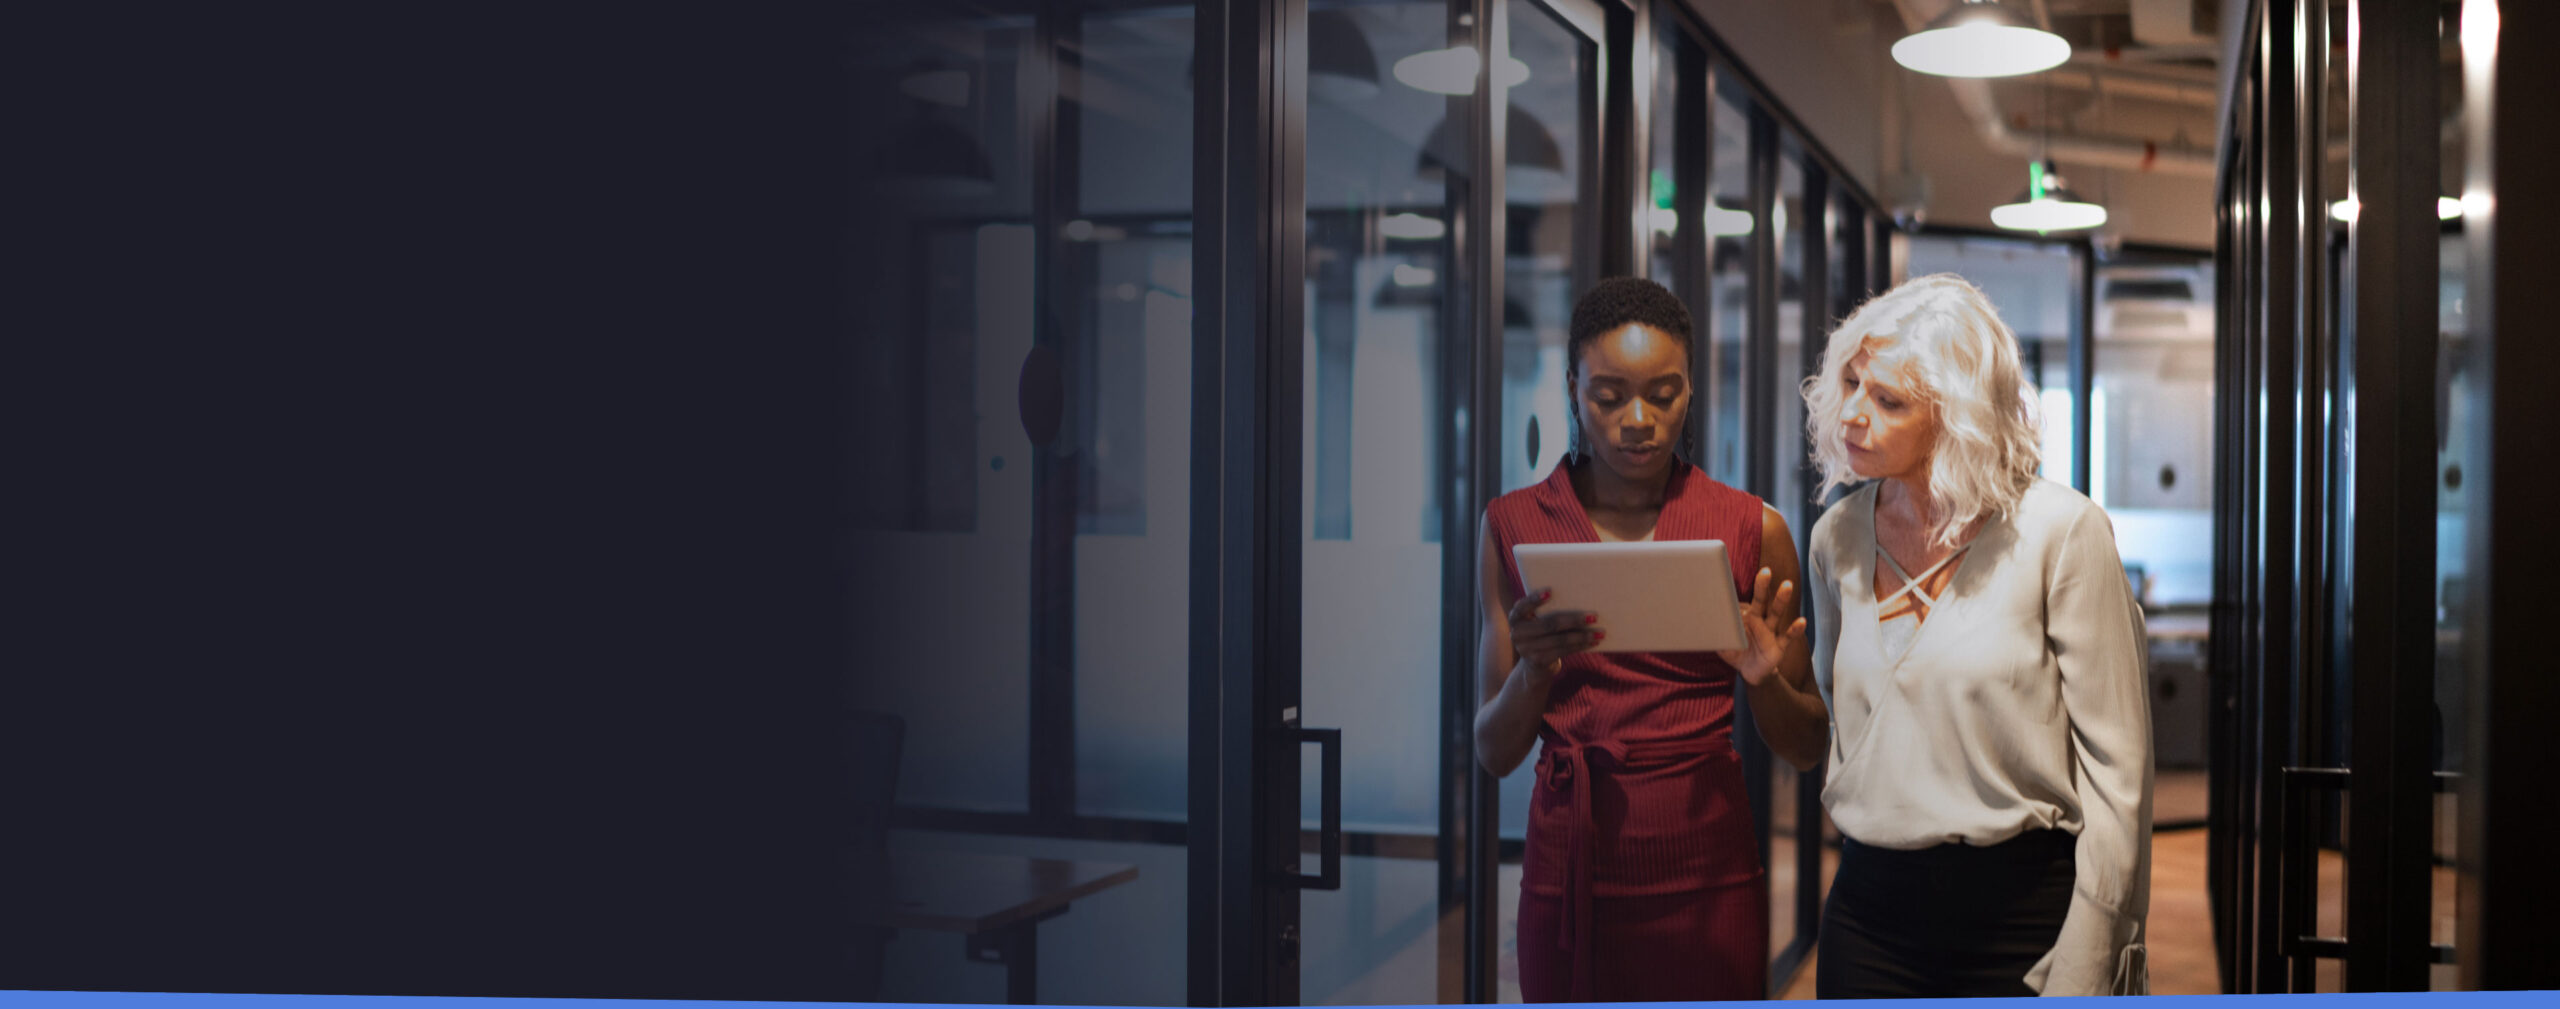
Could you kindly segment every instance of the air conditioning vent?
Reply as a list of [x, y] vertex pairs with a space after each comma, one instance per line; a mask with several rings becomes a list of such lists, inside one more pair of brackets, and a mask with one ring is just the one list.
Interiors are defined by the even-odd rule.
[[2110, 281], [2104, 298], [2109, 301], [2150, 300], [2194, 301], [2193, 289], [2187, 280], [2174, 278], [2129, 278]]

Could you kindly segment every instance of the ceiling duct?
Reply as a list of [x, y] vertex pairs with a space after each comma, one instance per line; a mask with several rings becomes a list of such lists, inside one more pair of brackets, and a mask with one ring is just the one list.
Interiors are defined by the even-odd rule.
[[[2056, 131], [2048, 135], [2014, 132], [1999, 108], [1988, 81], [1950, 77], [1945, 81], [1987, 146], [2004, 155], [2027, 160], [2050, 159], [2087, 167], [2162, 173], [2211, 178], [2216, 173], [2217, 159], [2213, 150], [2173, 140], [2132, 139]], [[1920, 0], [1893, 0], [1893, 6], [1911, 29], [1928, 23], [1946, 4]], [[2090, 75], [2058, 72], [2052, 77], [2056, 83], [2075, 76], [2085, 80]], [[2100, 90], [2107, 89], [2105, 68], [2096, 68]], [[2180, 6], [2192, 8], [2194, 0], [2185, 0]]]

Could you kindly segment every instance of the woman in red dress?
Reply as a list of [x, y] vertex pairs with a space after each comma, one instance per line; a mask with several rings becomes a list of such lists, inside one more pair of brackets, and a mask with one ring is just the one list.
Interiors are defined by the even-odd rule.
[[[1784, 518], [1754, 497], [1715, 481], [1675, 453], [1692, 399], [1689, 314], [1674, 295], [1650, 281], [1622, 278], [1600, 282], [1576, 304], [1567, 351], [1569, 399], [1575, 410], [1575, 447], [1545, 481], [1498, 498], [1486, 511], [1480, 550], [1486, 626], [1478, 660], [1484, 699], [1473, 729], [1477, 759], [1495, 776], [1509, 775], [1540, 743], [1520, 899], [1518, 957], [1522, 993], [1528, 1001], [1673, 1001], [1765, 999], [1768, 952], [1766, 882], [1731, 733], [1736, 689], [1749, 689], [1756, 724], [1773, 751], [1799, 768], [1811, 768], [1828, 752], [1828, 717], [1812, 679], [1803, 622], [1796, 617], [1797, 552]], [[1725, 540], [1751, 643], [1724, 653], [1597, 653], [1607, 633], [1607, 613], [1541, 612], [1543, 589], [1521, 584], [1511, 552], [1520, 543], [1657, 540]]]

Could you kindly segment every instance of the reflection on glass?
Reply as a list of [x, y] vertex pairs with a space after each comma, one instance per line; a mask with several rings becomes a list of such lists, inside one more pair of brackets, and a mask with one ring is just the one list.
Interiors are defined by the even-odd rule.
[[1515, 156], [1504, 168], [1508, 244], [1504, 258], [1506, 296], [1520, 311], [1505, 307], [1503, 354], [1503, 492], [1542, 480], [1569, 449], [1572, 425], [1565, 385], [1565, 347], [1572, 303], [1590, 266], [1591, 244], [1585, 240], [1584, 175], [1578, 139], [1593, 126], [1582, 103], [1584, 79], [1596, 71], [1596, 50], [1590, 40], [1540, 6], [1514, 5], [1511, 38], [1512, 54], [1532, 68], [1530, 80], [1510, 91], [1513, 154], [1521, 153], [1517, 133], [1524, 120], [1555, 141], [1553, 157], [1526, 162]]
[[1857, 286], [1863, 282], [1863, 266], [1853, 251], [1864, 247], [1854, 241], [1864, 224], [1864, 215], [1846, 193], [1834, 186], [1830, 203], [1830, 212], [1824, 223], [1825, 241], [1828, 250], [1826, 273], [1830, 307], [1820, 330], [1826, 337], [1831, 327], [1846, 316], [1864, 296]]
[[[1029, 822], [1029, 813], [1180, 825], [1186, 814], [1191, 363], [1191, 162], [1158, 154], [1192, 148], [1192, 10], [1128, 5], [1100, 13], [981, 6], [857, 38], [852, 63], [860, 167], [850, 256], [864, 311], [855, 314], [854, 430], [870, 434], [855, 468], [855, 627], [912, 630], [864, 637], [852, 703], [905, 719], [897, 804], [923, 812], [959, 811]], [[1072, 928], [1043, 927], [1038, 992], [1043, 1002], [1174, 1005], [1185, 999], [1181, 917], [1188, 859], [1180, 844], [1079, 841], [1047, 836], [899, 830], [888, 836], [892, 862], [927, 852], [1082, 859], [1135, 867], [1135, 879], [1075, 901]], [[1004, 973], [969, 961], [951, 933], [904, 927], [882, 944], [878, 1001], [1000, 1002]], [[1032, 684], [1063, 680], [1076, 698], [1072, 734], [1052, 732], [1033, 716]], [[1054, 205], [1034, 216], [1033, 181], [1058, 179]], [[1056, 64], [1054, 88], [1031, 69]]]
[[1778, 192], [1773, 211], [1780, 275], [1774, 338], [1776, 410], [1771, 429], [1774, 481], [1767, 501], [1791, 515], [1811, 495], [1803, 474], [1809, 458], [1804, 443], [1804, 405], [1799, 391], [1807, 370], [1804, 365], [1808, 305], [1804, 274], [1808, 250], [1816, 237], [1809, 228], [1816, 216], [1807, 211], [1804, 158], [1791, 141], [1782, 147], [1778, 164]]
[[[2471, 495], [2467, 493], [2462, 461], [2470, 456], [2475, 423], [2474, 378], [2480, 368], [2469, 325], [2469, 248], [2458, 221], [2439, 241], [2437, 420], [2436, 615], [2437, 656], [2434, 685], [2436, 723], [2434, 767], [2450, 780], [2463, 773], [2468, 675], [2463, 659], [2470, 596], [2465, 562]], [[2455, 925], [2460, 910], [2456, 875], [2452, 867], [2458, 850], [2458, 804], [2455, 790], [2448, 788], [2435, 802], [2431, 942], [2454, 949], [2454, 963], [2437, 963], [2430, 969], [2431, 990], [2452, 990], [2459, 984], [2460, 961], [2469, 952], [2456, 944]], [[2443, 193], [2460, 194], [2465, 190], [2470, 147], [2450, 137], [2442, 167]], [[2458, 72], [2445, 77], [2453, 108], [2465, 108], [2467, 75]], [[2448, 43], [2460, 31], [2465, 18], [2451, 15], [2443, 22]], [[2458, 44], [2448, 49], [2457, 63], [2472, 50]], [[2481, 11], [2467, 11], [2476, 27]], [[2439, 208], [2440, 218], [2460, 206]], [[2471, 122], [2457, 115], [2457, 126]]]
[[[1790, 135], [1779, 151], [1777, 193], [1772, 215], [1778, 248], [1779, 286], [1774, 346], [1775, 380], [1771, 432], [1774, 483], [1766, 500], [1800, 529], [1810, 530], [1796, 520], [1803, 512], [1812, 490], [1804, 472], [1809, 464], [1801, 383], [1809, 372], [1805, 362], [1808, 313], [1817, 321], [1824, 310], [1823, 292], [1806, 290], [1807, 257], [1816, 253], [1818, 214], [1808, 208], [1805, 158]], [[1774, 839], [1796, 837], [1800, 772], [1783, 759], [1770, 759], [1771, 861], [1794, 854], [1792, 845], [1779, 846]], [[1797, 901], [1794, 873], [1772, 873], [1769, 890], [1772, 951], [1795, 936]], [[1798, 544], [1804, 543], [1804, 532], [1797, 533]]]
[[[1341, 890], [1300, 893], [1300, 997], [1306, 1004], [1409, 1004], [1441, 1001], [1439, 882], [1428, 839], [1439, 829], [1443, 509], [1436, 497], [1449, 441], [1441, 389], [1442, 353], [1458, 268], [1449, 244], [1472, 177], [1463, 126], [1445, 95], [1391, 82], [1371, 92], [1344, 86], [1310, 93], [1306, 116], [1301, 660], [1303, 725], [1342, 729], [1343, 830], [1422, 841], [1423, 856], [1345, 855]], [[1451, 47], [1449, 13], [1441, 2], [1390, 2], [1311, 12], [1310, 67], [1387, 65]], [[1302, 751], [1302, 826], [1316, 830], [1321, 801], [1318, 750]], [[1308, 853], [1301, 871], [1317, 872], [1317, 855]]]
[[[1073, 305], [1060, 316], [1073, 333], [1066, 372], [1081, 375], [1071, 468], [1078, 533], [1073, 553], [1079, 813], [1180, 820], [1187, 809], [1187, 624], [1162, 618], [1186, 606], [1190, 408], [1190, 169], [1179, 160], [1146, 156], [1149, 150], [1186, 149], [1190, 143], [1190, 94], [1183, 87], [1191, 50], [1189, 13], [1156, 10], [1083, 16], [1078, 33], [1084, 56], [1074, 73], [1085, 102], [1063, 102], [1079, 151], [1076, 185], [1058, 253], [1061, 271], [1075, 282], [1056, 286]], [[1142, 102], [1104, 96], [1148, 95]]]
[[[2461, 774], [2467, 706], [2463, 631], [2468, 615], [2466, 565], [2468, 496], [2463, 471], [2475, 409], [2470, 376], [2475, 367], [2467, 317], [2467, 245], [2458, 232], [2440, 241], [2438, 418], [2436, 599], [2435, 723], [2433, 765], [2440, 773]], [[2455, 926], [2459, 910], [2458, 881], [2453, 866], [2458, 850], [2458, 804], [2454, 790], [2438, 795], [2433, 814], [2432, 943], [2455, 947]], [[2429, 971], [2431, 990], [2453, 990], [2459, 982], [2459, 962], [2434, 964]]]
[[[1534, 2], [1510, 5], [1512, 54], [1530, 67], [1529, 80], [1511, 90], [1510, 159], [1504, 168], [1507, 233], [1503, 260], [1505, 298], [1502, 347], [1501, 476], [1498, 492], [1508, 492], [1543, 480], [1570, 449], [1574, 421], [1566, 386], [1566, 346], [1573, 300], [1591, 280], [1597, 256], [1594, 221], [1584, 209], [1598, 200], [1580, 156], [1598, 125], [1583, 101], [1586, 89], [1596, 87], [1597, 49], [1592, 40]], [[1501, 782], [1500, 814], [1504, 838], [1524, 838], [1532, 775], [1525, 766]], [[1553, 141], [1552, 158], [1521, 159], [1520, 129], [1525, 119]]]
[[1738, 82], [1719, 74], [1714, 84], [1711, 172], [1707, 217], [1713, 245], [1710, 306], [1691, 306], [1694, 315], [1705, 320], [1710, 346], [1711, 419], [1703, 467], [1720, 482], [1747, 489], [1748, 441], [1752, 429], [1745, 412], [1745, 350], [1748, 340], [1753, 272], [1749, 241], [1753, 223], [1749, 210], [1749, 164], [1750, 116], [1744, 90]]
[[[1695, 279], [1682, 274], [1698, 265], [1683, 261], [1684, 224], [1692, 229], [1698, 225], [1682, 221], [1683, 185], [1696, 186], [1701, 167], [1693, 162], [1704, 153], [1695, 144], [1698, 122], [1697, 96], [1688, 93], [1704, 58], [1668, 6], [1656, 9], [1654, 30], [1655, 46], [1647, 58], [1652, 61], [1652, 97], [1645, 213], [1646, 240], [1650, 258], [1647, 276], [1687, 299]], [[1691, 305], [1693, 317], [1703, 306]]]

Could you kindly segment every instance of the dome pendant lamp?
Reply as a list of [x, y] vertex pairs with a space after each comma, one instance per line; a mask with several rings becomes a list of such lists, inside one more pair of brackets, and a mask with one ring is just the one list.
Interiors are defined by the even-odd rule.
[[1940, 76], [1975, 78], [2007, 77], [2039, 72], [2063, 63], [2072, 54], [2070, 44], [2058, 35], [2036, 28], [2020, 15], [1992, 0], [1959, 0], [1944, 13], [1893, 45], [1891, 52], [1896, 62], [1913, 71]]
[[2105, 224], [2109, 216], [2103, 205], [2086, 202], [2065, 186], [2049, 161], [2030, 164], [2030, 187], [2014, 202], [1991, 209], [1993, 224], [2005, 229], [2045, 233], [2096, 227]]

